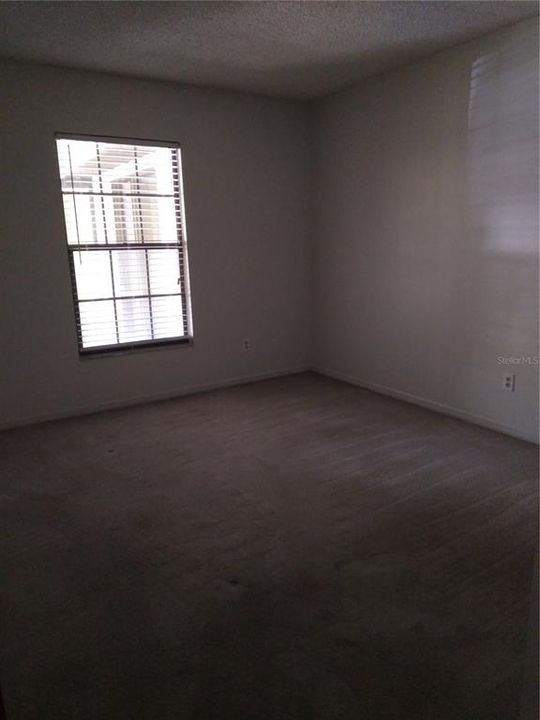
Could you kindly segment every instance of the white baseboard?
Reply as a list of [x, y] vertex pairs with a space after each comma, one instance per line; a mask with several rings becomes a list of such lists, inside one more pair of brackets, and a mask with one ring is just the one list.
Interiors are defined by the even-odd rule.
[[535, 444], [539, 444], [539, 438], [532, 433], [514, 428], [497, 422], [485, 417], [472, 414], [464, 410], [420, 396], [401, 391], [388, 387], [368, 382], [344, 373], [320, 367], [312, 367], [314, 372], [384, 395], [392, 397], [443, 414], [518, 438]]
[[310, 371], [311, 367], [307, 365], [278, 371], [233, 377], [216, 382], [193, 385], [180, 389], [134, 396], [123, 401], [107, 403], [97, 403], [90, 406], [80, 406], [57, 412], [40, 414], [19, 419], [14, 422], [0, 423], [0, 431], [39, 423], [93, 414], [109, 410], [119, 409], [186, 396], [239, 385]]

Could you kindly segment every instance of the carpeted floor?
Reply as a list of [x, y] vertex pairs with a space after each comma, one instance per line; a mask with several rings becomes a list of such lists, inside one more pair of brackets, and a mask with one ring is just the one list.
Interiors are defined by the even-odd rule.
[[530, 583], [537, 532], [537, 447], [310, 373], [138, 407], [0, 433], [2, 536], [0, 556], [2, 583], [2, 684], [8, 720], [511, 720], [518, 719]]

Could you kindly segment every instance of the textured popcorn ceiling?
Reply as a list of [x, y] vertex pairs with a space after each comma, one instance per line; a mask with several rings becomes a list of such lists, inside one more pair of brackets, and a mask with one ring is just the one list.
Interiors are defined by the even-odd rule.
[[537, 14], [538, 3], [527, 1], [400, 1], [387, 0], [378, 2], [150, 2], [0, 2], [0, 56], [74, 67], [264, 93], [283, 97], [312, 98], [346, 87], [367, 76], [378, 73]]

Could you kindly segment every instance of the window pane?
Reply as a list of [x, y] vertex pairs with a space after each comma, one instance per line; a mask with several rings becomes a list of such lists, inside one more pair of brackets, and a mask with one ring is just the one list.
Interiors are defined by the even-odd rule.
[[66, 229], [67, 233], [68, 243], [73, 245], [82, 244], [92, 244], [105, 241], [100, 239], [98, 232], [102, 234], [102, 228], [103, 222], [101, 209], [98, 204], [98, 211], [96, 216], [96, 198], [93, 196], [88, 196], [65, 194], [63, 197]]
[[148, 295], [148, 288], [146, 264], [146, 250], [133, 250], [122, 250], [112, 251], [115, 291], [116, 296], [127, 296]]
[[[116, 243], [132, 243], [141, 242], [140, 231], [140, 217], [135, 212], [137, 198], [130, 196], [123, 196], [118, 195], [108, 199], [112, 202], [113, 213], [112, 232], [110, 233], [109, 242]], [[113, 192], [119, 192], [123, 186], [121, 183], [113, 183]]]
[[152, 333], [150, 315], [149, 300], [145, 298], [143, 299], [134, 299], [120, 300], [116, 301], [117, 312], [119, 331], [119, 338], [120, 342], [134, 342], [152, 339]]
[[106, 251], [93, 250], [89, 251], [73, 252], [73, 260], [76, 280], [78, 300], [81, 300], [112, 297], [112, 289], [110, 265], [109, 253]]
[[169, 337], [176, 337], [184, 335], [183, 315], [183, 299], [179, 296], [152, 298], [154, 336], [161, 339]]
[[79, 304], [79, 310], [81, 326], [82, 343], [84, 348], [115, 344], [117, 342], [114, 312], [114, 305], [113, 301], [102, 301], [100, 302], [83, 302]]
[[178, 211], [173, 198], [154, 198], [154, 213], [149, 216], [147, 225], [145, 238], [145, 242], [156, 242], [173, 243], [178, 242], [177, 215]]
[[62, 139], [57, 141], [59, 165], [62, 186], [62, 190], [66, 191], [85, 192], [92, 192], [94, 187], [93, 178], [94, 173], [88, 169], [97, 167], [96, 143], [91, 141], [78, 141]]
[[[117, 194], [112, 197], [107, 195], [104, 199], [108, 241], [110, 243], [178, 243], [178, 238], [176, 208], [174, 198], [164, 197], [145, 197]], [[117, 192], [119, 184], [113, 183], [113, 191]], [[98, 219], [102, 223], [102, 210]]]
[[160, 250], [148, 250], [148, 258], [150, 282], [150, 289], [153, 294], [176, 293], [180, 292], [180, 274], [179, 253], [177, 249], [164, 249]]

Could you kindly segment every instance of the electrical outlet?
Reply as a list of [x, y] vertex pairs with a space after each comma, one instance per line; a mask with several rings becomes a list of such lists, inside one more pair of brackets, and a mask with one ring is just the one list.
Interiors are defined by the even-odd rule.
[[502, 387], [503, 389], [510, 392], [514, 392], [515, 388], [515, 378], [516, 378], [515, 374], [503, 374]]
[[243, 351], [249, 351], [251, 348], [251, 346], [249, 338], [244, 338], [242, 341], [242, 347]]

